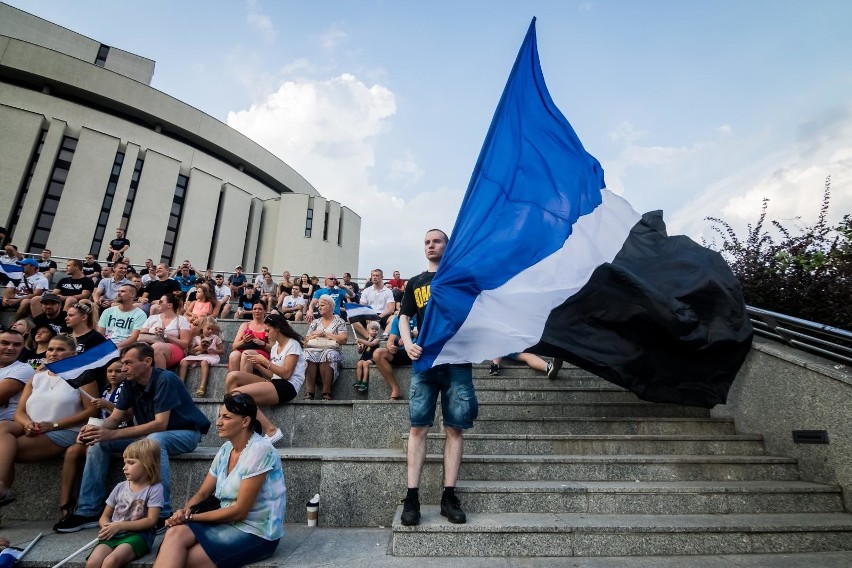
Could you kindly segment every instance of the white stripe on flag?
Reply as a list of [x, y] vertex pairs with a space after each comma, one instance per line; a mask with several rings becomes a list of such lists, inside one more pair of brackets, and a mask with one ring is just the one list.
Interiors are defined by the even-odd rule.
[[578, 219], [572, 228], [572, 232], [562, 248], [531, 267], [516, 275], [499, 288], [482, 292], [475, 301], [466, 319], [457, 333], [447, 341], [433, 364], [465, 362], [477, 363], [511, 353], [520, 352], [538, 343], [550, 313], [583, 287], [597, 267], [613, 260], [623, 245], [633, 227], [642, 217], [624, 199], [605, 189], [601, 193], [603, 201], [594, 211]]
[[369, 306], [365, 305], [358, 304], [352, 303], [347, 303], [343, 305], [345, 306], [347, 317], [368, 316], [378, 316], [375, 310]]

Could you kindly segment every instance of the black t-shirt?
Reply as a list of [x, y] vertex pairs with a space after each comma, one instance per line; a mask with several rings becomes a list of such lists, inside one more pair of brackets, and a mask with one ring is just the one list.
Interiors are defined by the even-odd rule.
[[[109, 248], [114, 250], [119, 251], [124, 247], [130, 245], [130, 241], [125, 238], [116, 238], [110, 241]], [[124, 255], [122, 253], [109, 253], [109, 260], [117, 260]]]
[[148, 294], [149, 302], [153, 302], [158, 300], [167, 293], [181, 292], [180, 284], [174, 279], [169, 278], [162, 281], [153, 278], [144, 289]]
[[51, 268], [56, 269], [58, 264], [52, 260], [38, 260], [38, 271], [42, 273], [48, 272]]
[[34, 329], [48, 325], [53, 328], [57, 335], [70, 332], [70, 328], [66, 324], [65, 319], [67, 315], [65, 311], [60, 311], [56, 318], [51, 319], [47, 317], [47, 313], [43, 313], [33, 318], [35, 325]]
[[77, 342], [77, 354], [83, 353], [84, 351], [102, 343], [110, 341], [97, 331], [94, 329], [80, 336], [75, 338]]
[[77, 279], [69, 277], [61, 279], [57, 285], [61, 296], [65, 297], [78, 295], [87, 290], [91, 292], [94, 291], [95, 286], [92, 279], [84, 276], [84, 277]]
[[431, 284], [436, 272], [423, 272], [409, 280], [404, 293], [401, 306], [400, 313], [410, 317], [416, 315], [421, 326], [424, 319], [425, 308], [430, 298]]
[[241, 295], [239, 299], [239, 304], [242, 309], [246, 311], [250, 311], [255, 303], [261, 301], [261, 295], [258, 291], [254, 290], [253, 294], [249, 296], [245, 294]]
[[83, 275], [87, 277], [91, 277], [95, 273], [101, 273], [102, 269], [98, 262], [94, 262], [90, 264], [83, 263], [82, 268]]

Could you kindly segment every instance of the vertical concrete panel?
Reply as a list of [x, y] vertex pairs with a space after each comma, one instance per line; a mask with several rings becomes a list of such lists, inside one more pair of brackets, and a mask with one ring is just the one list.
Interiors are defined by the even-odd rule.
[[[102, 246], [102, 251], [106, 251], [108, 247], [108, 243], [114, 236], [114, 231], [120, 224], [124, 208], [129, 191], [129, 187], [131, 182], [136, 161], [139, 156], [140, 148], [137, 144], [127, 143], [125, 150], [125, 156], [124, 160], [117, 184], [116, 190], [106, 229], [105, 235], [106, 247]], [[144, 260], [133, 255], [130, 260], [135, 263]]]
[[279, 275], [283, 270], [288, 269], [286, 265], [280, 264], [276, 254], [278, 246], [278, 234], [279, 214], [281, 203], [281, 198], [262, 201], [263, 208], [257, 257], [262, 265], [267, 265], [274, 274]]
[[134, 259], [152, 258], [157, 263], [161, 257], [165, 234], [167, 229], [174, 191], [180, 171], [180, 162], [174, 159], [149, 149], [145, 154], [145, 163], [127, 229], [127, 238], [132, 242], [127, 254]]
[[43, 147], [27, 194], [24, 202], [21, 214], [13, 236], [13, 242], [23, 250], [28, 245], [43, 199], [66, 128], [66, 121], [51, 119]]
[[0, 225], [8, 228], [11, 217], [14, 213], [13, 209], [27, 174], [29, 164], [38, 140], [44, 120], [42, 115], [0, 105], [0, 156], [2, 156], [2, 167], [0, 167]]
[[186, 197], [182, 214], [176, 248], [173, 258], [177, 260], [189, 259], [195, 267], [204, 268], [208, 266], [209, 256], [215, 228], [218, 201], [222, 184], [222, 180], [201, 170], [191, 169]]
[[56, 217], [48, 239], [48, 246], [56, 256], [73, 257], [81, 257], [89, 251], [119, 143], [117, 138], [84, 128], [81, 131], [68, 175], [57, 210]]
[[248, 227], [252, 199], [251, 195], [231, 184], [225, 184], [223, 197], [221, 202], [220, 225], [212, 261], [217, 271], [230, 272], [237, 264], [242, 265], [246, 239], [246, 227]]
[[361, 226], [361, 218], [350, 209], [346, 207], [341, 207], [341, 214], [343, 218], [342, 229], [343, 234], [342, 236], [340, 249], [342, 256], [341, 265], [347, 268], [343, 269], [355, 275], [359, 269], [360, 234]]
[[251, 202], [243, 265], [246, 271], [251, 272], [258, 272], [260, 266], [257, 262], [260, 229], [262, 220], [263, 204], [261, 200], [256, 198], [252, 198]]
[[[277, 227], [278, 233], [275, 257], [275, 261], [293, 274], [299, 274], [310, 271], [309, 265], [312, 251], [314, 250], [313, 240], [305, 237], [305, 227], [306, 213], [309, 202], [309, 195], [295, 194], [281, 194], [280, 206]], [[316, 235], [315, 229], [312, 235]]]

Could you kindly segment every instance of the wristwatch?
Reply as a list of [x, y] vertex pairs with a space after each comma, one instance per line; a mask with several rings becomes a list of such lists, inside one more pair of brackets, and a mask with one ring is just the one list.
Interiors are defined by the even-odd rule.
[[59, 424], [59, 423], [54, 421], [52, 424], [53, 429], [56, 430], [60, 430], [61, 428]]

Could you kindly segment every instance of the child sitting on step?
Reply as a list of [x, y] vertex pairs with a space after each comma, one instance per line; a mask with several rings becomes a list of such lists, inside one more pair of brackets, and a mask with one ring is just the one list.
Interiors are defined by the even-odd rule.
[[98, 543], [87, 560], [86, 568], [100, 568], [105, 564], [117, 568], [125, 565], [149, 552], [153, 544], [158, 517], [164, 502], [163, 486], [160, 482], [160, 445], [149, 438], [143, 438], [129, 445], [123, 452], [124, 463], [123, 472], [126, 480], [117, 485], [107, 499], [106, 507], [99, 521]]
[[220, 355], [224, 355], [224, 345], [220, 336], [221, 328], [213, 317], [206, 317], [201, 322], [201, 335], [193, 338], [189, 351], [190, 355], [184, 358], [180, 363], [179, 374], [180, 379], [184, 382], [189, 369], [197, 364], [201, 366], [201, 380], [195, 395], [200, 397], [205, 394], [208, 380], [210, 365], [220, 363]]
[[381, 328], [378, 321], [371, 321], [367, 327], [369, 335], [367, 339], [356, 338], [357, 349], [361, 356], [357, 363], [356, 373], [357, 379], [353, 387], [360, 392], [364, 392], [368, 389], [370, 366], [372, 364], [373, 352], [378, 347], [380, 342], [379, 335]]

